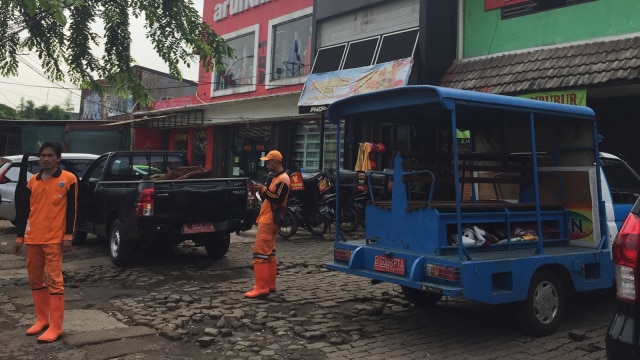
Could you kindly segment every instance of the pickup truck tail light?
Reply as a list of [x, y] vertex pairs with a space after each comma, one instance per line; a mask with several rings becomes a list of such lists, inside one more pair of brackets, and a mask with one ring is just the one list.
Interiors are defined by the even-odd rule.
[[640, 250], [640, 216], [631, 212], [627, 217], [614, 241], [612, 248], [612, 255], [614, 263], [617, 296], [620, 300], [628, 302], [636, 302], [638, 299], [638, 258]]
[[247, 187], [247, 209], [251, 209], [253, 208], [256, 201], [256, 198], [252, 191], [253, 191], [253, 186], [250, 184], [248, 184]]
[[154, 188], [146, 188], [142, 192], [138, 197], [136, 203], [136, 207], [135, 209], [137, 217], [142, 217], [153, 216], [154, 198]]

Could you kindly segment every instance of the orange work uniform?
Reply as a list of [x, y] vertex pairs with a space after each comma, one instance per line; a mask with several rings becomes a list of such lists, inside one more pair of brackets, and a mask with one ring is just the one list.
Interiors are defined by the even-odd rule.
[[75, 226], [77, 202], [77, 179], [75, 175], [67, 171], [59, 169], [48, 178], [43, 177], [42, 172], [30, 178], [22, 206], [21, 219], [17, 219], [17, 242], [23, 242], [27, 245], [26, 252], [26, 261], [31, 289], [40, 289], [48, 287], [51, 294], [64, 294], [62, 271], [62, 240], [71, 240]]
[[262, 203], [259, 214], [256, 221], [258, 225], [253, 253], [253, 262], [265, 262], [269, 261], [269, 256], [275, 256], [276, 252], [275, 242], [279, 226], [274, 223], [271, 205], [282, 207], [286, 206], [289, 192], [290, 182], [289, 177], [284, 170], [277, 174], [268, 182], [265, 190], [261, 193]]

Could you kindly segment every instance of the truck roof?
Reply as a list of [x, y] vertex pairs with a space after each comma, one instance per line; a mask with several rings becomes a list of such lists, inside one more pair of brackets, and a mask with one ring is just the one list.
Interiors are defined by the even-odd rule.
[[479, 107], [501, 108], [508, 110], [534, 112], [560, 116], [569, 116], [573, 118], [595, 119], [595, 114], [593, 110], [587, 107], [554, 103], [503, 95], [484, 93], [472, 91], [425, 85], [407, 86], [357, 95], [339, 100], [329, 106], [326, 115], [332, 123], [338, 124], [341, 118], [348, 115], [366, 114], [369, 119], [374, 114], [386, 110], [393, 109], [405, 113], [401, 109], [415, 109], [406, 113], [416, 114], [415, 107], [423, 107], [432, 111], [452, 111], [456, 105]]

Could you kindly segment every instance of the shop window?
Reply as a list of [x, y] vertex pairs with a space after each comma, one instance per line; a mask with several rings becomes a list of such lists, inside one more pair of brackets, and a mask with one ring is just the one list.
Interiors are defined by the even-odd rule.
[[[256, 77], [255, 73], [256, 63], [256, 37], [257, 28], [255, 31], [246, 32], [236, 36], [225, 39], [230, 47], [234, 48], [234, 56], [225, 60], [223, 70], [215, 72], [213, 82], [213, 96], [225, 95], [240, 92], [253, 91], [256, 87]], [[254, 30], [253, 27], [249, 30]]]
[[[305, 171], [312, 172], [323, 170], [336, 170], [336, 151], [337, 147], [336, 138], [336, 126], [327, 122], [324, 125], [324, 137], [321, 136], [321, 123], [315, 122], [302, 125], [296, 128], [292, 153], [292, 157], [293, 163], [290, 167], [297, 168], [304, 168]], [[341, 152], [341, 161], [343, 160], [342, 151]], [[345, 125], [341, 125], [342, 130]]]
[[375, 53], [380, 37], [376, 37], [350, 42], [348, 45], [347, 55], [344, 62], [342, 69], [349, 69], [368, 66], [373, 64]]
[[229, 138], [231, 150], [229, 153], [229, 176], [238, 176], [249, 177], [265, 183], [268, 172], [265, 162], [258, 160], [270, 150], [268, 146], [271, 136], [271, 125], [254, 125], [250, 126], [242, 125], [238, 125], [231, 128]]
[[307, 75], [311, 67], [311, 36], [312, 18], [310, 14], [309, 15], [273, 26], [273, 42], [271, 64], [271, 80], [290, 78]]
[[508, 19], [537, 13], [573, 5], [581, 4], [597, 0], [527, 0], [529, 1], [519, 2], [513, 5], [505, 6], [501, 7], [501, 19]]
[[377, 64], [405, 58], [413, 57], [416, 47], [419, 33], [417, 28], [388, 34], [382, 36], [378, 53], [375, 64]]
[[347, 44], [341, 44], [334, 46], [326, 47], [318, 50], [313, 66], [312, 73], [322, 73], [327, 72], [336, 71], [340, 69], [345, 52]]
[[412, 57], [416, 49], [419, 32], [418, 28], [413, 28], [370, 38], [355, 40], [350, 42], [322, 48], [318, 50], [312, 70], [313, 74], [362, 67]]

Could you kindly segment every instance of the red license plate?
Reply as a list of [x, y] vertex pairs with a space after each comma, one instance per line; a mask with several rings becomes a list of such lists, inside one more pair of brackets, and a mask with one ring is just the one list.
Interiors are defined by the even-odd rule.
[[204, 233], [211, 232], [215, 232], [215, 228], [213, 224], [211, 223], [191, 223], [189, 224], [184, 224], [182, 229], [182, 233], [185, 234]]
[[373, 270], [391, 273], [404, 276], [405, 274], [405, 266], [406, 264], [405, 259], [401, 258], [390, 257], [386, 257], [381, 255], [375, 255], [374, 259], [374, 263]]

